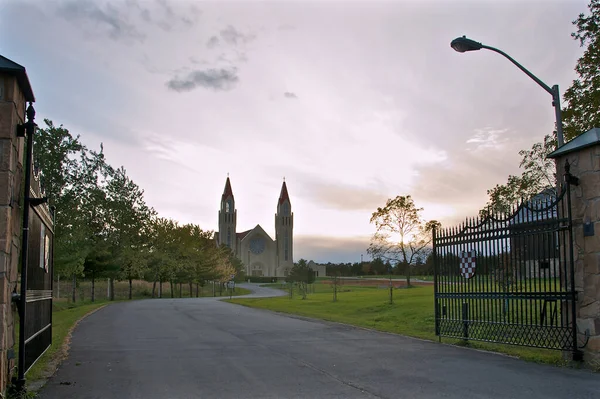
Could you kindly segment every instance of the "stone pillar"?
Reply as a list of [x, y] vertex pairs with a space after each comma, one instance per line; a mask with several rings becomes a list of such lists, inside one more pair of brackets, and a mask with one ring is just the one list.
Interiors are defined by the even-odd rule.
[[565, 173], [565, 165], [568, 160], [571, 175], [579, 179], [579, 185], [571, 185], [571, 207], [573, 226], [573, 241], [575, 273], [575, 285], [578, 296], [576, 311], [578, 334], [578, 345], [584, 345], [589, 335], [588, 343], [582, 349], [584, 362], [591, 367], [600, 367], [600, 129], [596, 128], [585, 133], [568, 143], [548, 156], [556, 160], [557, 170], [557, 179], [561, 182]]
[[17, 287], [18, 272], [20, 264], [19, 251], [21, 243], [21, 229], [22, 215], [21, 211], [22, 161], [24, 152], [23, 139], [17, 137], [17, 125], [25, 123], [25, 110], [27, 101], [34, 101], [33, 94], [23, 67], [5, 58], [0, 55], [0, 394], [4, 393], [17, 364], [17, 354], [14, 350], [15, 338], [15, 331], [18, 327], [17, 308], [12, 302], [12, 293]]

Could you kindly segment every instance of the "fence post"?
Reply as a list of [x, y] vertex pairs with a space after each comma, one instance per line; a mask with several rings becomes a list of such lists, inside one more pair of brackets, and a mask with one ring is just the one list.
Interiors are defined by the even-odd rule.
[[468, 302], [464, 302], [462, 308], [463, 329], [463, 337], [466, 341], [469, 337], [469, 330], [468, 332], [469, 326], [469, 306]]

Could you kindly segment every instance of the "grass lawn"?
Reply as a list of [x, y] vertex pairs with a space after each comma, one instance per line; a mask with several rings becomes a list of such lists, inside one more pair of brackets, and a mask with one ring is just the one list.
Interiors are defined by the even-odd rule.
[[[240, 298], [227, 301], [236, 304], [344, 323], [429, 340], [437, 340], [434, 330], [434, 307], [433, 286], [424, 286], [407, 289], [394, 289], [394, 305], [389, 305], [389, 290], [376, 288], [343, 286], [339, 287], [337, 302], [333, 302], [332, 288], [328, 285], [316, 283], [314, 293], [310, 293], [304, 301], [295, 290], [292, 300], [288, 297], [266, 298]], [[472, 341], [468, 341], [468, 347], [504, 353], [530, 361], [565, 365], [560, 351]], [[464, 345], [463, 341], [443, 339], [445, 343]], [[281, 284], [268, 284], [274, 288], [286, 287]]]

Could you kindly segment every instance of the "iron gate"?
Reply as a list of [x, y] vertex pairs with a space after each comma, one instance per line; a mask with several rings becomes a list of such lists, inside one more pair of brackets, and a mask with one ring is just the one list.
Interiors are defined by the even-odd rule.
[[505, 212], [488, 212], [480, 217], [469, 219], [457, 227], [434, 230], [433, 246], [434, 251], [435, 331], [438, 336], [563, 350], [577, 352], [577, 333], [575, 325], [575, 292], [573, 254], [570, 246], [573, 241], [570, 202], [570, 186], [567, 181], [558, 197], [553, 190], [546, 191], [529, 200], [516, 205]]

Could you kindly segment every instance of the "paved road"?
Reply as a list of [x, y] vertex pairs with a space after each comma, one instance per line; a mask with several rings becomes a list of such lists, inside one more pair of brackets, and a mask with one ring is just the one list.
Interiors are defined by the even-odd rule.
[[[345, 398], [461, 398], [553, 399], [598, 398], [600, 394], [600, 376], [589, 372], [533, 364], [503, 356], [355, 328], [338, 324], [294, 318], [206, 298], [202, 299], [145, 300], [114, 304], [95, 313], [82, 321], [74, 333], [70, 356], [41, 392], [41, 399], [132, 398], [151, 399], [225, 398], [230, 399], [259, 398]], [[254, 296], [266, 296], [278, 291], [258, 288]]]

